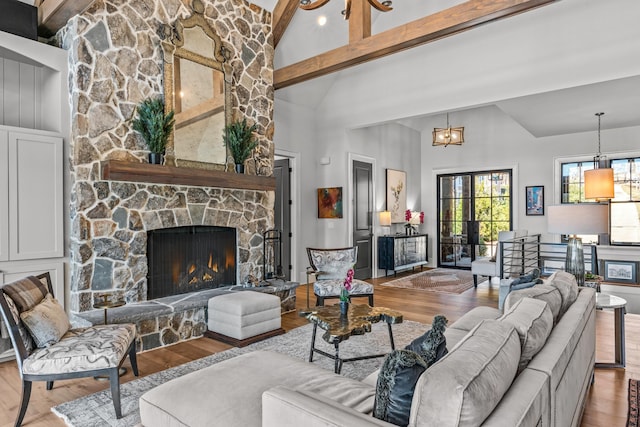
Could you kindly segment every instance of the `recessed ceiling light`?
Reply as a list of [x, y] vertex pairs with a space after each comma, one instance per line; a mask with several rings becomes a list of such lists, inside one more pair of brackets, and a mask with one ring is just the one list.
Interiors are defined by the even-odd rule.
[[324, 15], [322, 15], [317, 18], [317, 22], [319, 26], [324, 26], [327, 22], [327, 17]]

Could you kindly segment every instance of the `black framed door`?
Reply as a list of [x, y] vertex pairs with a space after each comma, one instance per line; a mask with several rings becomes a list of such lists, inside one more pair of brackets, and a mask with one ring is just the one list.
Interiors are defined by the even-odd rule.
[[358, 279], [367, 279], [373, 277], [373, 226], [372, 222], [373, 202], [373, 171], [372, 164], [354, 160], [353, 163], [353, 224], [353, 244], [358, 247], [358, 257], [357, 262], [354, 268], [354, 277]]
[[483, 171], [437, 175], [438, 185], [438, 267], [470, 269], [471, 262], [478, 256], [491, 256], [495, 254], [499, 231], [512, 229], [512, 170]]
[[288, 158], [275, 160], [274, 165], [274, 175], [276, 179], [276, 185], [274, 211], [274, 228], [281, 231], [281, 247], [282, 255], [281, 262], [285, 280], [291, 280], [291, 241], [292, 237], [291, 228], [291, 169]]

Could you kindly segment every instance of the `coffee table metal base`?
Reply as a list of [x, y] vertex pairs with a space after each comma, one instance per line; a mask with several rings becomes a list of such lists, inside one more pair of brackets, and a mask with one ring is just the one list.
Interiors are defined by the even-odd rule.
[[[345, 358], [341, 358], [339, 352], [339, 345], [341, 341], [337, 339], [333, 341], [333, 343], [335, 350], [335, 354], [331, 354], [315, 347], [316, 335], [318, 324], [314, 322], [313, 328], [309, 358], [309, 362], [313, 362], [314, 352], [334, 360], [335, 363], [334, 368], [334, 372], [340, 375], [343, 363], [348, 362], [371, 359], [374, 358], [384, 357], [389, 353], [376, 354]], [[387, 323], [388, 330], [391, 348], [391, 350], [395, 350], [395, 346], [391, 324], [392, 323]]]

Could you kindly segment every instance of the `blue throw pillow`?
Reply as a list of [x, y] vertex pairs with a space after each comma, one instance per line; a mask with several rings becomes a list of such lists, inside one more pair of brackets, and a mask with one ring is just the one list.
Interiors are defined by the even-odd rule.
[[[535, 284], [542, 283], [542, 280], [538, 277], [540, 277], [540, 270], [536, 267], [531, 273], [522, 276], [512, 281], [510, 285], [511, 290], [521, 289], [532, 286]], [[529, 284], [531, 285], [520, 288], [514, 287], [521, 284]]]
[[427, 368], [447, 354], [446, 339], [443, 334], [448, 320], [443, 316], [436, 316], [431, 329], [408, 345], [404, 350], [395, 350], [388, 355], [383, 364], [378, 377], [373, 415], [377, 418], [399, 426], [408, 426], [409, 418], [413, 395], [417, 381]]

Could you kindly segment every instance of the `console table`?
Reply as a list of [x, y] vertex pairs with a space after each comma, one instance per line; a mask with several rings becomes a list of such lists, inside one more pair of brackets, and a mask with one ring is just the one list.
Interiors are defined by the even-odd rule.
[[413, 268], [418, 266], [422, 267], [428, 263], [428, 253], [427, 249], [428, 238], [428, 234], [416, 234], [412, 235], [404, 235], [382, 236], [378, 236], [378, 268], [385, 270], [385, 275], [387, 275], [389, 270], [393, 271], [395, 275], [398, 270]]

